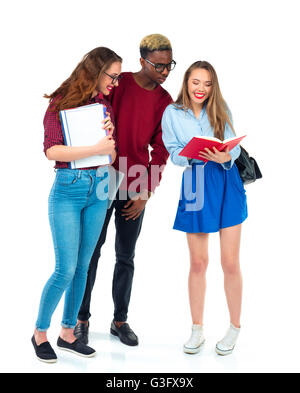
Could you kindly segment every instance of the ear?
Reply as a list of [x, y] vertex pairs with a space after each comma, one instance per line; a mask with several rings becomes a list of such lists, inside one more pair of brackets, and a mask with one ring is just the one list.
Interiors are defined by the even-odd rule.
[[140, 61], [140, 62], [142, 69], [144, 69], [146, 65], [146, 62], [141, 56]]

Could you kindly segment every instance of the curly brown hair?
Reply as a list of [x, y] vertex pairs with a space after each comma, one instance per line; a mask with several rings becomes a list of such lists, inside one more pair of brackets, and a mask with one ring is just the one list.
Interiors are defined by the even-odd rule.
[[103, 47], [99, 47], [92, 50], [86, 54], [74, 70], [68, 79], [67, 79], [50, 95], [45, 94], [44, 97], [49, 99], [52, 104], [52, 111], [58, 111], [78, 106], [85, 105], [94, 91], [102, 74], [115, 62], [122, 62], [122, 58], [109, 48]]

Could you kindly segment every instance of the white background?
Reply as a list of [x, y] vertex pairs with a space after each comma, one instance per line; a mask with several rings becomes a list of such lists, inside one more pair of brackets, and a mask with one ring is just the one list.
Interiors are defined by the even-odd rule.
[[[1, 32], [1, 218], [0, 333], [1, 341], [0, 371], [12, 372], [299, 372], [299, 305], [300, 301], [299, 230], [299, 171], [299, 31], [297, 1], [258, 0], [134, 1], [16, 1], [1, 2], [0, 28]], [[46, 160], [42, 151], [43, 135], [42, 119], [48, 103], [43, 94], [52, 92], [67, 78], [85, 53], [98, 46], [108, 46], [123, 56], [123, 71], [139, 71], [139, 43], [144, 36], [152, 33], [165, 34], [172, 43], [177, 66], [163, 86], [176, 98], [186, 69], [195, 60], [206, 60], [212, 63], [218, 74], [222, 92], [231, 109], [237, 135], [248, 134], [243, 145], [257, 159], [263, 174], [263, 179], [247, 186], [249, 217], [243, 227], [241, 258], [244, 281], [244, 294], [241, 335], [234, 353], [226, 358], [214, 354], [215, 343], [224, 335], [229, 323], [220, 264], [218, 234], [211, 234], [205, 319], [206, 342], [201, 352], [193, 356], [182, 354], [182, 344], [189, 337], [191, 324], [187, 292], [187, 279], [189, 263], [185, 234], [172, 230], [178, 200], [182, 169], [168, 162], [160, 187], [148, 204], [141, 235], [136, 250], [136, 268], [128, 322], [140, 337], [140, 346], [133, 348], [126, 347], [108, 334], [113, 312], [111, 285], [114, 262], [114, 228], [112, 220], [99, 265], [98, 276], [93, 294], [90, 343], [98, 352], [97, 358], [85, 359], [57, 351], [60, 360], [52, 366], [36, 361], [30, 340], [36, 318], [42, 288], [54, 268], [54, 256], [47, 212], [47, 198], [54, 178], [53, 163]], [[53, 317], [49, 338], [54, 347], [60, 328], [62, 301]]]

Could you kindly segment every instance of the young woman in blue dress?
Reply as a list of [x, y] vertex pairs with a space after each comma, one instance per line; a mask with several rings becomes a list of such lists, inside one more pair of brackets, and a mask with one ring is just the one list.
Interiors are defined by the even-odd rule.
[[[224, 274], [224, 285], [230, 318], [230, 326], [223, 339], [216, 344], [216, 352], [221, 355], [226, 355], [232, 352], [237, 340], [240, 329], [240, 321], [242, 298], [242, 277], [240, 267], [239, 254], [242, 222], [247, 218], [247, 205], [245, 191], [237, 168], [234, 162], [241, 152], [239, 144], [230, 151], [226, 150], [222, 152], [208, 150], [199, 152], [199, 160], [189, 159], [178, 154], [194, 136], [213, 136], [222, 140], [235, 136], [230, 112], [222, 96], [219, 85], [217, 75], [212, 65], [205, 61], [197, 61], [190, 66], [185, 73], [182, 88], [175, 103], [168, 106], [165, 111], [162, 120], [163, 140], [172, 161], [176, 165], [187, 167], [183, 175], [181, 196], [174, 225], [174, 229], [186, 232], [190, 256], [189, 291], [189, 297], [192, 322], [192, 332], [189, 340], [185, 343], [183, 348], [185, 353], [197, 353], [205, 340], [203, 329], [203, 318], [206, 287], [206, 272], [209, 258], [208, 253], [208, 245], [209, 233], [219, 232], [221, 255], [221, 263]], [[205, 159], [206, 163], [200, 159]]]

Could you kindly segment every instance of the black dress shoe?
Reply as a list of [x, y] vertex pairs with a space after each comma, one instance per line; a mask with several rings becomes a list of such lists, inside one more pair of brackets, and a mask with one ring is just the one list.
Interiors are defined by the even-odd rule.
[[75, 337], [85, 344], [88, 344], [89, 325], [89, 321], [87, 324], [83, 323], [79, 323], [75, 326], [74, 333]]
[[37, 358], [41, 361], [48, 363], [53, 363], [57, 361], [57, 357], [53, 349], [48, 341], [43, 343], [39, 345], [36, 343], [34, 335], [33, 335], [31, 339], [32, 343], [34, 347]]
[[68, 351], [84, 357], [92, 357], [96, 355], [96, 351], [90, 347], [82, 343], [80, 340], [76, 339], [73, 343], [69, 343], [61, 338], [60, 336], [57, 341], [57, 345], [60, 349]]
[[112, 321], [110, 331], [114, 336], [118, 336], [121, 342], [125, 344], [130, 346], [134, 346], [138, 345], [138, 338], [129, 326], [129, 324], [127, 323], [122, 324], [119, 329], [116, 325], [114, 321]]

